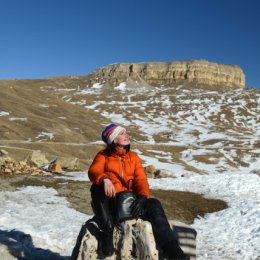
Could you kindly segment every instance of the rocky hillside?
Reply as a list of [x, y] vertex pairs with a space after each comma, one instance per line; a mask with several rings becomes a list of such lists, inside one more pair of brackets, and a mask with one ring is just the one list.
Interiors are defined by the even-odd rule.
[[158, 62], [136, 63], [123, 63], [113, 64], [97, 70], [92, 73], [92, 83], [94, 83], [98, 80], [100, 81], [104, 80], [109, 83], [116, 84], [131, 79], [140, 83], [153, 86], [168, 85], [176, 85], [176, 83], [184, 83], [193, 86], [197, 86], [206, 88], [225, 89], [240, 89], [245, 87], [245, 76], [241, 68], [234, 65], [230, 66], [206, 61], [207, 60], [191, 60], [193, 61], [171, 62]]
[[[246, 168], [253, 172], [259, 170], [260, 138], [260, 91], [255, 89], [243, 89], [244, 79], [240, 77], [240, 86], [217, 88], [205, 89], [188, 81], [184, 81], [168, 84], [152, 86], [150, 81], [144, 76], [138, 80], [128, 76], [123, 82], [120, 77], [113, 83], [107, 77], [93, 78], [95, 73], [84, 77], [63, 77], [35, 80], [20, 80], [0, 81], [0, 148], [8, 151], [10, 155], [19, 160], [25, 157], [29, 151], [39, 149], [47, 153], [50, 159], [60, 156], [77, 156], [80, 160], [82, 169], [87, 168], [95, 153], [104, 146], [100, 140], [100, 133], [104, 126], [112, 122], [126, 126], [132, 138], [132, 147], [140, 153], [145, 164], [151, 164], [153, 159], [161, 168], [178, 175], [198, 173], [203, 174], [214, 172], [222, 172], [228, 169], [235, 171]], [[132, 73], [136, 73], [138, 67], [134, 63]], [[239, 71], [239, 67], [234, 67], [234, 71]]]

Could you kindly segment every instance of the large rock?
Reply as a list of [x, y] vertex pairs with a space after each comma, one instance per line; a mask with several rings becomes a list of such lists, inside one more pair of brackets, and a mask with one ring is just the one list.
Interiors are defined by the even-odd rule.
[[5, 165], [7, 160], [10, 160], [13, 159], [8, 156], [8, 152], [6, 152], [6, 151], [1, 149], [0, 152], [0, 166]]
[[63, 169], [69, 171], [74, 171], [79, 170], [79, 159], [75, 157], [60, 157], [59, 156], [58, 161], [60, 164], [62, 168]]
[[8, 152], [2, 149], [0, 149], [0, 157], [8, 156]]
[[[140, 219], [136, 220], [131, 220], [124, 222], [121, 226], [121, 231], [118, 227], [114, 229], [114, 241], [115, 253], [110, 257], [105, 258], [100, 250], [99, 241], [101, 236], [101, 232], [98, 227], [94, 217], [85, 223], [82, 227], [78, 236], [77, 241], [72, 253], [71, 260], [99, 260], [103, 259], [116, 260], [141, 260], [145, 259], [150, 260], [160, 260], [164, 259], [161, 252], [157, 250], [152, 230], [151, 224], [148, 222]], [[184, 252], [192, 258], [189, 259], [196, 259], [196, 231], [183, 223], [175, 221], [170, 221], [171, 226], [177, 235], [181, 247]]]
[[155, 178], [176, 178], [176, 176], [170, 171], [162, 169], [158, 169], [157, 171], [156, 169], [154, 176], [155, 174]]
[[30, 153], [25, 160], [28, 164], [32, 166], [41, 167], [49, 162], [47, 158], [46, 159], [46, 154], [42, 152], [39, 150], [35, 150], [31, 152]]
[[228, 87], [236, 89], [243, 89], [245, 86], [245, 76], [241, 68], [235, 65], [227, 65], [215, 63], [204, 60], [194, 60], [190, 61], [160, 62], [130, 63], [120, 63], [114, 64], [98, 69], [91, 74], [94, 82], [96, 78], [105, 80], [114, 83], [125, 81], [130, 78], [136, 81], [144, 81], [151, 85], [156, 86], [164, 84], [170, 84], [178, 82], [185, 82], [201, 86], [205, 85], [207, 86]]
[[145, 170], [148, 178], [155, 178], [155, 175], [156, 169], [154, 165], [149, 165], [145, 167]]

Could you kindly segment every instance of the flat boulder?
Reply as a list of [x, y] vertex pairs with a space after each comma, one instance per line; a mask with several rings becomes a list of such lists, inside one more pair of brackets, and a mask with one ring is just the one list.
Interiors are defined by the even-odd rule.
[[155, 175], [156, 169], [154, 165], [149, 165], [145, 167], [146, 175], [147, 173], [148, 178], [155, 178]]
[[2, 149], [0, 149], [0, 157], [7, 156], [8, 156], [8, 152]]
[[79, 169], [79, 159], [75, 157], [59, 157], [58, 160], [59, 164], [60, 164], [62, 169], [64, 170], [71, 171], [75, 171]]
[[46, 157], [45, 153], [41, 152], [43, 151], [37, 150], [33, 150], [35, 151], [30, 152], [28, 156], [27, 156], [25, 160], [27, 164], [30, 164], [28, 165], [33, 166], [41, 168], [43, 165], [48, 164], [49, 161], [48, 160]]
[[[100, 240], [102, 232], [98, 227], [95, 217], [86, 222], [82, 227], [79, 234], [74, 248], [72, 253], [71, 260], [104, 260], [102, 259], [116, 260], [120, 259], [125, 260], [141, 260], [145, 259], [150, 260], [164, 260], [163, 254], [156, 246], [151, 225], [148, 221], [144, 221], [140, 219], [136, 220], [129, 220], [122, 223], [121, 226], [114, 229], [113, 239], [115, 251], [113, 255], [109, 257], [105, 257], [100, 250]], [[177, 235], [180, 246], [185, 254], [189, 255], [191, 260], [196, 259], [196, 231], [187, 225], [183, 223], [175, 221], [169, 221], [173, 231]]]

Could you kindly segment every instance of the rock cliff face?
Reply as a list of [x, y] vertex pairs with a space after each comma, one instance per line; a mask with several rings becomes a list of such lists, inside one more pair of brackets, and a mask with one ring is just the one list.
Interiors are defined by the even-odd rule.
[[241, 68], [235, 65], [226, 65], [209, 62], [205, 60], [191, 60], [193, 61], [169, 62], [157, 62], [135, 63], [120, 63], [114, 64], [98, 69], [91, 74], [93, 79], [101, 79], [113, 83], [117, 83], [131, 79], [137, 81], [144, 81], [150, 85], [155, 86], [166, 84], [173, 84], [182, 82], [186, 83], [190, 83], [200, 86], [210, 86], [226, 87], [236, 89], [243, 89], [245, 86], [245, 76]]

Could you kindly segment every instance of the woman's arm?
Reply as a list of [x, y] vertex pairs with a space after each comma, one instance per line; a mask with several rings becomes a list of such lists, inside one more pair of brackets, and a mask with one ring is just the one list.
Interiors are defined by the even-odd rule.
[[135, 160], [134, 158], [135, 165], [134, 184], [134, 191], [136, 195], [145, 195], [148, 199], [150, 196], [150, 191], [146, 173], [142, 164], [142, 162], [140, 158], [137, 154], [133, 153], [135, 154]]
[[99, 152], [95, 157], [92, 163], [89, 168], [88, 173], [88, 174], [90, 181], [98, 185], [101, 185], [103, 180], [103, 179], [107, 178], [107, 175], [105, 173], [105, 155], [101, 152]]
[[88, 175], [90, 180], [94, 183], [98, 185], [103, 185], [106, 196], [111, 197], [115, 197], [116, 193], [114, 186], [110, 180], [108, 176], [105, 172], [105, 163], [106, 159], [104, 154], [101, 152], [99, 152], [94, 159], [88, 171]]

